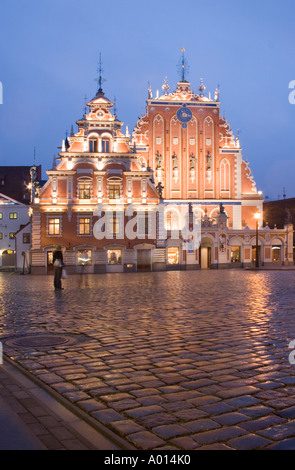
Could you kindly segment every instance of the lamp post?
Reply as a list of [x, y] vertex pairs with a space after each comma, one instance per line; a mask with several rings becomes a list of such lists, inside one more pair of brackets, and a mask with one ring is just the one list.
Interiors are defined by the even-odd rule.
[[254, 214], [254, 217], [256, 221], [256, 256], [255, 265], [257, 269], [259, 266], [259, 253], [258, 236], [258, 225], [260, 217], [260, 213], [258, 212]]

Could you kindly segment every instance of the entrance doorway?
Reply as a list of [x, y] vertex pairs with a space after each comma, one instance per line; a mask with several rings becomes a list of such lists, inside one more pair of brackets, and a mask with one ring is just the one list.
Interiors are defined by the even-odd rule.
[[201, 251], [200, 261], [201, 267], [201, 269], [210, 269], [211, 261], [211, 247], [201, 247], [200, 251]]
[[212, 251], [213, 243], [210, 237], [203, 237], [201, 241], [201, 245], [199, 251], [200, 267], [202, 270], [205, 269], [209, 269], [211, 268], [212, 260]]
[[53, 251], [47, 251], [47, 274], [53, 273], [54, 268], [53, 265]]
[[137, 249], [137, 270], [140, 271], [151, 271], [151, 250], [149, 249]]

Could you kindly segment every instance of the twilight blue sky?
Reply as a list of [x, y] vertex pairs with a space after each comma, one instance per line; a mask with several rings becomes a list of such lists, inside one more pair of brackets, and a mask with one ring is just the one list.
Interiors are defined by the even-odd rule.
[[102, 53], [104, 83], [103, 89], [107, 97], [112, 100], [116, 97], [118, 117], [132, 130], [139, 115], [144, 114], [149, 82], [155, 95], [167, 75], [171, 91], [179, 80], [177, 65], [181, 55], [180, 47], [185, 47], [189, 68], [188, 79], [196, 93], [202, 76], [208, 92], [214, 93], [216, 86], [220, 85], [221, 109], [236, 136], [238, 128], [244, 159], [248, 159], [258, 188], [272, 200], [282, 196], [284, 187], [287, 197], [295, 197], [295, 106], [289, 103], [289, 82], [295, 79], [295, 0], [212, 0], [200, 1], [150, 0], [146, 3], [135, 0], [26, 0], [0, 0], [0, 81], [3, 86], [3, 102], [0, 106], [0, 165], [31, 165], [36, 146], [36, 162], [42, 164], [43, 172], [51, 168], [53, 157], [66, 134], [83, 114], [85, 94], [89, 100], [95, 95], [97, 88], [96, 82], [99, 54]]

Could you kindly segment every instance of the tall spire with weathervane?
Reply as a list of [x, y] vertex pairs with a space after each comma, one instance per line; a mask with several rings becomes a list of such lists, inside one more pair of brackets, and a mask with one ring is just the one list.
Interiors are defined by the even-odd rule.
[[185, 57], [185, 49], [183, 46], [181, 49], [182, 54], [178, 65], [178, 69], [180, 76], [180, 81], [183, 82], [187, 82], [186, 77], [188, 73], [188, 69], [189, 69], [187, 60]]

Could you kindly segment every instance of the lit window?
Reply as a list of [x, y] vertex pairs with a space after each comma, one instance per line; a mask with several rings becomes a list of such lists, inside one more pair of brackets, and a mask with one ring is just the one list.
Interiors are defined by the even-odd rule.
[[171, 210], [166, 213], [166, 225], [166, 230], [179, 230], [179, 214], [175, 211], [171, 211]]
[[17, 219], [18, 217], [17, 213], [16, 212], [12, 212], [9, 214], [9, 218], [12, 219]]
[[11, 232], [10, 234], [9, 232], [9, 237], [10, 239], [14, 239], [15, 237], [15, 233]]
[[77, 253], [77, 264], [80, 265], [84, 266], [85, 265], [91, 265], [92, 263], [92, 251], [90, 250], [78, 250]]
[[90, 218], [81, 217], [80, 219], [79, 217], [79, 234], [82, 235], [89, 235], [90, 233]]
[[110, 265], [121, 265], [122, 263], [122, 250], [116, 249], [111, 249], [107, 251], [107, 263]]
[[78, 186], [78, 195], [79, 199], [90, 199], [91, 197], [91, 184], [89, 183], [79, 183]]
[[109, 199], [120, 199], [121, 193], [121, 185], [119, 184], [109, 184]]
[[3, 219], [3, 214], [4, 213], [0, 212], [0, 219]]
[[177, 247], [168, 247], [168, 264], [179, 264], [179, 248]]
[[48, 234], [51, 235], [60, 235], [60, 218], [49, 218], [48, 223]]
[[3, 233], [0, 233], [0, 240], [4, 239], [3, 238]]
[[232, 246], [231, 249], [231, 262], [240, 262], [241, 258], [241, 247], [239, 246]]

